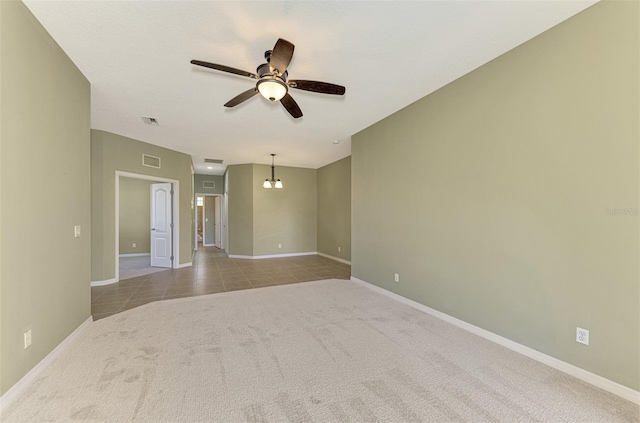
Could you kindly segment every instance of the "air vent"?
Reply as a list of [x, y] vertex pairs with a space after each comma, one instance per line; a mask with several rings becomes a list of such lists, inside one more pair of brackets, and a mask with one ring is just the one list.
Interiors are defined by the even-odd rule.
[[215, 181], [203, 181], [203, 188], [211, 189], [215, 189]]
[[152, 117], [142, 117], [143, 122], [148, 125], [157, 126], [159, 126], [159, 123], [157, 119]]
[[204, 161], [205, 163], [222, 164], [223, 162], [223, 160], [219, 159], [211, 159], [205, 158]]
[[145, 166], [149, 167], [158, 168], [158, 170], [161, 166], [161, 160], [159, 157], [151, 156], [143, 153], [142, 158], [142, 165]]

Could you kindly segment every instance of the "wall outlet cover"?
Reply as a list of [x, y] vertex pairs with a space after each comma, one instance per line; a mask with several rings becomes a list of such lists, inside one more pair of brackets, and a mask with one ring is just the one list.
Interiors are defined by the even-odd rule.
[[586, 345], [589, 345], [589, 330], [578, 327], [576, 329], [576, 342]]

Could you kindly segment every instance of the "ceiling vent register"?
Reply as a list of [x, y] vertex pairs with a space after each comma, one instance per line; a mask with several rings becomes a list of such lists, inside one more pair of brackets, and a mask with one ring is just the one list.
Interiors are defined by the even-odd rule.
[[159, 123], [157, 119], [152, 117], [142, 117], [143, 122], [148, 125], [157, 126], [159, 126]]
[[161, 160], [159, 157], [151, 156], [152, 155], [143, 154], [142, 157], [142, 165], [145, 166], [160, 169], [161, 167]]
[[223, 162], [223, 160], [219, 159], [213, 159], [205, 158], [204, 161], [206, 163], [218, 164], [222, 164]]

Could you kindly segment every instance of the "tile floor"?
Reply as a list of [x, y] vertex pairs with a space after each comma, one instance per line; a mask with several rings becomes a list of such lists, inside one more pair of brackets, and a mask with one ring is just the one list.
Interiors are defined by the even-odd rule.
[[150, 265], [150, 256], [143, 256], [139, 257], [119, 257], [119, 275], [121, 280], [129, 279], [135, 277], [155, 273], [160, 271], [164, 271], [167, 269], [152, 267]]
[[194, 266], [180, 269], [172, 269], [124, 280], [114, 284], [100, 287], [92, 287], [92, 319], [97, 320], [153, 301], [217, 293], [236, 290], [334, 278], [339, 279], [349, 279], [351, 269], [348, 265], [316, 255], [285, 258], [251, 260], [220, 257], [220, 250], [211, 247], [199, 248], [194, 258]]

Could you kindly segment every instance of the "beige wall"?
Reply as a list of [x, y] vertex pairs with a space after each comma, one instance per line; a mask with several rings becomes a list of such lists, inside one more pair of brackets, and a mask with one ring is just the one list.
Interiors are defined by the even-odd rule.
[[[149, 180], [123, 177], [121, 177], [119, 187], [120, 198], [119, 205], [120, 214], [119, 219], [119, 254], [135, 254], [150, 253], [150, 185], [155, 182]], [[132, 247], [135, 242], [136, 247]]]
[[[121, 171], [161, 178], [179, 180], [179, 265], [192, 262], [193, 242], [193, 226], [194, 213], [192, 207], [193, 196], [191, 159], [188, 155], [104, 131], [91, 130], [91, 194], [93, 239], [91, 251], [92, 261], [92, 281], [108, 280], [115, 277], [115, 171]], [[142, 165], [142, 153], [161, 158], [161, 170]]]
[[[351, 156], [317, 169], [317, 251], [335, 257], [348, 261], [351, 261]], [[337, 250], [339, 246], [341, 251]]]
[[225, 183], [227, 186], [226, 200], [227, 208], [227, 217], [228, 241], [226, 250], [228, 254], [249, 256], [253, 255], [253, 164], [243, 164], [241, 165], [232, 165], [228, 166], [225, 178]]
[[[0, 395], [4, 393], [29, 371], [90, 316], [90, 110], [90, 84], [20, 1], [0, 1], [0, 119], [2, 123], [0, 131], [0, 178], [1, 182], [0, 211], [0, 373]], [[32, 345], [27, 349], [23, 349], [23, 331], [32, 330]], [[74, 225], [80, 225], [82, 233], [78, 239], [74, 237]], [[39, 253], [33, 253], [32, 246], [38, 246]]]
[[[639, 8], [637, 2], [605, 2], [598, 4], [410, 106], [355, 135], [352, 142], [353, 212], [352, 275], [636, 390], [640, 389], [639, 348], [640, 320], [639, 233], [638, 214], [611, 216], [606, 209], [639, 208]], [[576, 325], [591, 330], [590, 347], [575, 342]], [[400, 273], [400, 284], [392, 282], [395, 273]]]

